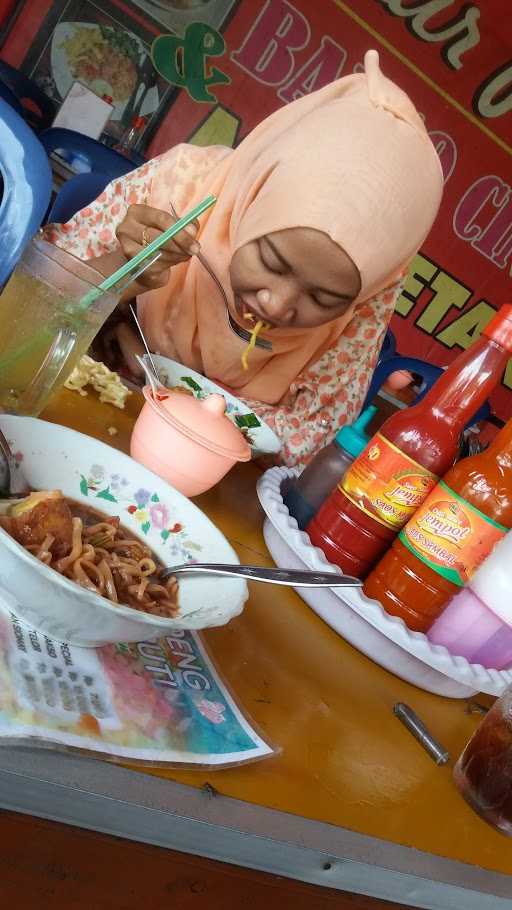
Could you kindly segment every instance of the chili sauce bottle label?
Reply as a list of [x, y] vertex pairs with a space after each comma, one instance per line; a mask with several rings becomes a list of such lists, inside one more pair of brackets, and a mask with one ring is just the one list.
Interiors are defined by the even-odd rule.
[[365, 513], [386, 527], [399, 532], [436, 485], [438, 478], [405, 454], [380, 434], [376, 434], [367, 447], [348, 469], [341, 482], [339, 488], [349, 500]]
[[399, 539], [417, 558], [447, 580], [459, 586], [464, 586], [495, 546], [507, 533], [508, 529], [485, 515], [441, 481], [400, 534]]

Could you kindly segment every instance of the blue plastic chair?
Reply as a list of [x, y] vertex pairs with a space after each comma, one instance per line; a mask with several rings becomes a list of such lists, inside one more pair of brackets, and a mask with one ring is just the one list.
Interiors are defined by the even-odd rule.
[[49, 155], [58, 150], [62, 150], [69, 156], [76, 155], [86, 159], [92, 172], [99, 172], [106, 175], [111, 180], [125, 175], [135, 168], [136, 164], [114, 150], [93, 139], [78, 132], [63, 128], [56, 127], [44, 131], [40, 134], [39, 138]]
[[[419, 376], [422, 380], [419, 393], [411, 404], [415, 404], [422, 400], [435, 382], [443, 373], [443, 369], [416, 358], [406, 357], [397, 354], [379, 362], [375, 370], [362, 410], [370, 405], [383, 385], [393, 372], [404, 370]], [[480, 421], [489, 420], [491, 413], [490, 405], [486, 402], [467, 424], [468, 427]]]
[[4, 99], [21, 117], [24, 117], [24, 111], [22, 105], [16, 96], [7, 85], [0, 81], [0, 97]]
[[56, 197], [47, 218], [47, 222], [62, 224], [67, 223], [76, 213], [96, 199], [103, 191], [110, 180], [108, 176], [99, 172], [78, 174], [68, 180], [63, 184]]
[[33, 131], [5, 100], [0, 99], [0, 185], [2, 194], [0, 198], [0, 288], [5, 284], [22, 253], [26, 244], [38, 230], [47, 211], [51, 195], [52, 176], [46, 153]]
[[394, 335], [392, 331], [388, 329], [385, 336], [384, 341], [379, 354], [378, 362], [379, 364], [383, 361], [396, 354], [396, 340]]
[[[24, 119], [37, 131], [50, 127], [56, 113], [56, 106], [51, 100], [39, 87], [36, 83], [24, 74], [4, 61], [0, 59], [0, 82], [7, 86], [16, 97], [22, 107]], [[35, 111], [26, 104], [22, 103], [29, 101], [35, 107]]]

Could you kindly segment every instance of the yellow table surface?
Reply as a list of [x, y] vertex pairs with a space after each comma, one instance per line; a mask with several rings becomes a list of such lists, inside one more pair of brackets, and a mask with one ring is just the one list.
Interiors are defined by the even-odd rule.
[[[225, 627], [203, 633], [214, 660], [244, 711], [280, 752], [272, 758], [233, 769], [214, 771], [140, 770], [199, 788], [207, 781], [224, 795], [349, 829], [428, 852], [505, 873], [512, 873], [512, 843], [479, 819], [461, 799], [452, 781], [452, 766], [480, 719], [469, 712], [466, 701], [445, 699], [414, 688], [367, 659], [327, 626], [292, 590], [254, 584], [244, 613]], [[253, 464], [234, 469], [217, 488], [196, 500], [232, 543], [242, 562], [272, 565], [262, 534], [263, 515], [254, 489], [259, 472]], [[75, 393], [62, 392], [43, 416], [96, 437], [127, 452], [131, 428], [141, 403], [136, 395], [130, 398], [125, 412], [100, 404], [92, 395], [82, 399]], [[400, 700], [410, 705], [452, 755], [449, 765], [438, 768], [393, 715], [393, 705]], [[115, 436], [108, 435], [108, 426], [119, 430]], [[478, 701], [489, 703], [484, 695]]]

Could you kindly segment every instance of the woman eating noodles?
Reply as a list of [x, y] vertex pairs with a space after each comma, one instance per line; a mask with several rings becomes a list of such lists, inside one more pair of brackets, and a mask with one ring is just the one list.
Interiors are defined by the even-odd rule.
[[[97, 200], [64, 225], [48, 225], [45, 238], [92, 264], [106, 276], [175, 221], [171, 210], [184, 214], [211, 192], [218, 198], [215, 206], [202, 216], [200, 226], [189, 227], [165, 247], [163, 255], [122, 298], [137, 296], [139, 317], [152, 349], [209, 377], [243, 400], [276, 431], [282, 442], [281, 460], [289, 466], [309, 460], [346, 423], [351, 423], [359, 414], [404, 275], [431, 228], [440, 204], [443, 182], [440, 162], [420, 116], [406, 94], [381, 74], [377, 52], [366, 53], [364, 73], [345, 77], [276, 111], [252, 131], [236, 149], [180, 145], [109, 185]], [[117, 326], [117, 340], [129, 363], [140, 344], [128, 323]], [[201, 249], [225, 289], [229, 306], [196, 254]]]

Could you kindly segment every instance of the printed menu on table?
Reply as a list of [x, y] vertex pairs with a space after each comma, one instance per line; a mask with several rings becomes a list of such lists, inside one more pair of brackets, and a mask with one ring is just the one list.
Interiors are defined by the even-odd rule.
[[5, 743], [17, 741], [54, 745], [58, 748], [97, 753], [101, 757], [143, 764], [218, 767], [241, 763], [270, 755], [275, 750], [263, 740], [241, 712], [220, 678], [198, 635], [191, 632], [177, 630], [158, 641], [111, 645], [90, 649], [72, 646], [50, 638], [30, 628], [9, 611], [0, 609], [0, 740]]

